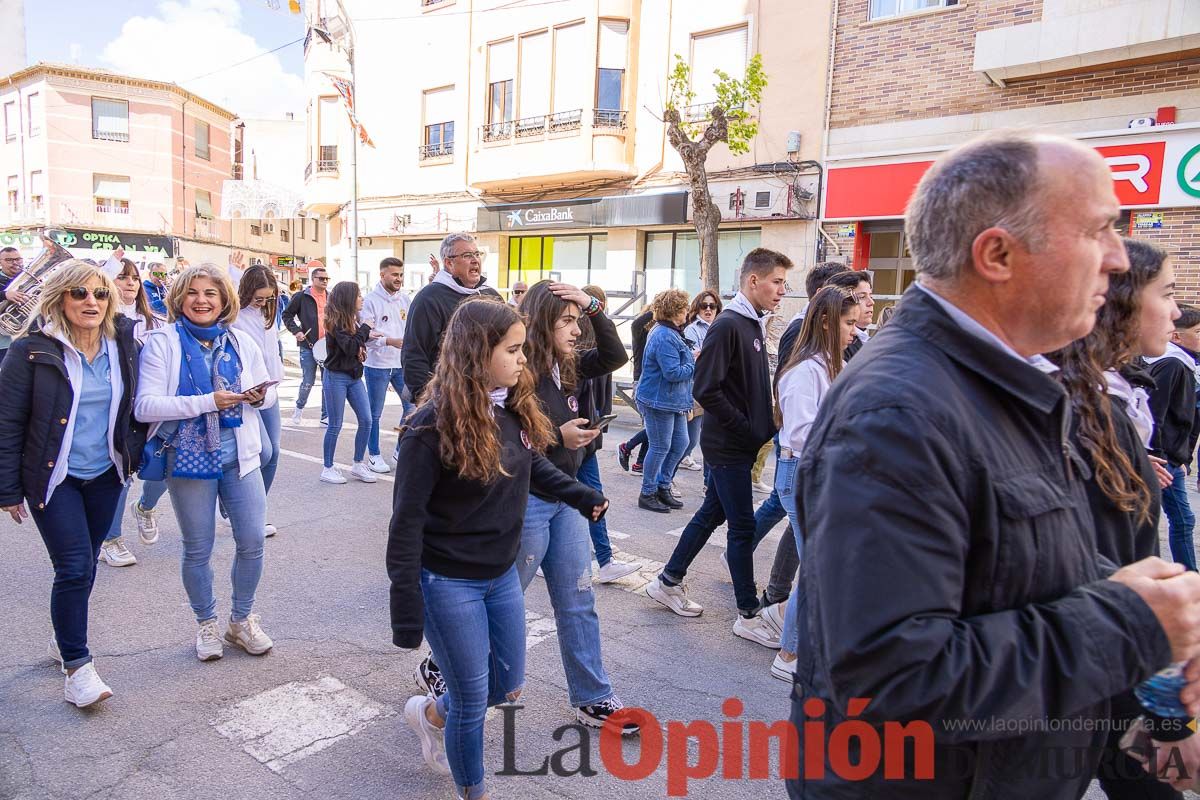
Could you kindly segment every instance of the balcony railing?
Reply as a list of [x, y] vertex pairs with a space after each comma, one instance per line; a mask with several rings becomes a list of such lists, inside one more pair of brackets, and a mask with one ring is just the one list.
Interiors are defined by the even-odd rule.
[[705, 103], [683, 107], [680, 111], [681, 119], [686, 122], [701, 122], [706, 120], [710, 117], [712, 108], [717, 104], [714, 103]]
[[319, 158], [317, 164], [317, 173], [338, 172], [338, 166], [337, 145], [323, 145], [319, 147]]
[[95, 212], [98, 214], [113, 214], [128, 215], [130, 211], [128, 204], [121, 205], [113, 202], [97, 202], [95, 205]]
[[125, 142], [129, 141], [129, 132], [105, 131], [93, 129], [93, 139], [108, 141]]
[[557, 112], [550, 115], [549, 122], [549, 131], [552, 133], [574, 130], [581, 128], [583, 109], [576, 109], [576, 110]]
[[514, 136], [517, 138], [525, 138], [543, 135], [546, 130], [547, 117], [544, 115], [519, 119], [514, 122]]
[[488, 142], [496, 141], [511, 138], [513, 130], [513, 121], [503, 121], [491, 123], [484, 125], [482, 129], [483, 141]]
[[593, 128], [599, 128], [624, 130], [626, 126], [627, 111], [619, 110], [597, 109], [593, 113]]
[[439, 143], [427, 144], [419, 146], [419, 160], [426, 160], [453, 156], [454, 150], [454, 141], [450, 141]]

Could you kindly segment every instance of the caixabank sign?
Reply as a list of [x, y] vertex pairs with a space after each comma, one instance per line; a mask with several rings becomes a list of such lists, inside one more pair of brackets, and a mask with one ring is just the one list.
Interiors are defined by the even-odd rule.
[[[1167, 208], [1200, 205], [1200, 128], [1164, 126], [1126, 135], [1082, 139], [1104, 157], [1112, 173], [1115, 192], [1123, 208]], [[831, 166], [829, 170], [824, 215], [827, 220], [864, 220], [902, 217], [907, 203], [920, 179], [934, 161], [926, 159], [863, 163], [850, 166]]]
[[478, 209], [477, 230], [483, 232], [520, 233], [527, 230], [582, 228], [605, 228], [643, 225], [682, 224], [687, 221], [687, 192], [667, 192], [528, 203], [503, 204], [484, 206]]

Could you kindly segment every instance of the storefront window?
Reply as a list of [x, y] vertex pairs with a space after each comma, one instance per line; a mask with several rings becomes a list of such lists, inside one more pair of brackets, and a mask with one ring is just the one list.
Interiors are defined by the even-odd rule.
[[514, 237], [509, 240], [507, 278], [502, 285], [509, 286], [519, 280], [532, 284], [545, 279], [581, 286], [591, 283], [597, 283], [608, 289], [604, 274], [606, 255], [606, 234], [591, 235], [528, 237]]
[[875, 305], [875, 316], [876, 322], [884, 308], [893, 304], [915, 279], [911, 256], [906, 238], [902, 230], [891, 226], [883, 227], [888, 223], [881, 223], [877, 228], [867, 224], [865, 234], [870, 236], [868, 269], [872, 276]]
[[[645, 266], [646, 274], [646, 296], [648, 302], [658, 292], [668, 288], [680, 288], [693, 295], [704, 288], [700, 277], [700, 262], [698, 238], [694, 232], [647, 233]], [[736, 292], [740, 266], [746, 254], [761, 244], [761, 229], [722, 230], [718, 237], [719, 288], [722, 296], [730, 296]]]
[[[412, 292], [417, 291], [426, 285], [431, 272], [429, 261], [429, 255], [439, 255], [441, 239], [431, 239], [429, 240], [413, 240], [404, 242], [402, 259], [405, 265], [405, 287]], [[486, 260], [484, 265], [485, 273], [488, 267]]]

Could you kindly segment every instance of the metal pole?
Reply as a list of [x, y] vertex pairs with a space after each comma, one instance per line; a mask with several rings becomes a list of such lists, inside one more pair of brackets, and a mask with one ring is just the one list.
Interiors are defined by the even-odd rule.
[[[357, 283], [359, 279], [358, 262], [359, 241], [358, 230], [358, 197], [357, 174], [357, 153], [359, 137], [359, 131], [357, 127], [352, 133], [353, 137], [352, 148], [352, 201], [351, 205], [352, 259], [353, 274], [351, 279]], [[352, 46], [349, 52], [349, 59], [351, 74], [351, 83], [353, 87], [355, 98], [355, 112], [357, 118], [358, 110], [357, 106], [358, 88], [356, 83], [354, 49]]]

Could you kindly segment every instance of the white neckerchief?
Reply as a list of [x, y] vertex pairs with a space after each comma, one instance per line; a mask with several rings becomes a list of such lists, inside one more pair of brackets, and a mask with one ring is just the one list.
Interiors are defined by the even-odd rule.
[[509, 391], [508, 387], [502, 387], [489, 391], [489, 396], [493, 405], [505, 409]]
[[1144, 446], [1148, 447], [1154, 431], [1154, 419], [1149, 404], [1149, 393], [1141, 387], [1134, 387], [1116, 370], [1105, 371], [1107, 394], [1121, 399], [1125, 402], [1128, 415], [1134, 423], [1140, 438]]
[[[447, 286], [459, 293], [465, 295], [477, 295], [481, 292], [479, 287], [469, 288], [462, 285], [445, 269], [439, 271], [433, 279], [433, 283], [439, 283]], [[483, 283], [481, 278], [480, 284]]]
[[559, 364], [555, 362], [551, 371], [551, 375], [558, 389], [561, 391], [562, 387], [561, 378], [561, 372]]
[[724, 309], [758, 322], [763, 331], [764, 339], [766, 334], [766, 321], [769, 314], [760, 313], [743, 293], [739, 291]]

